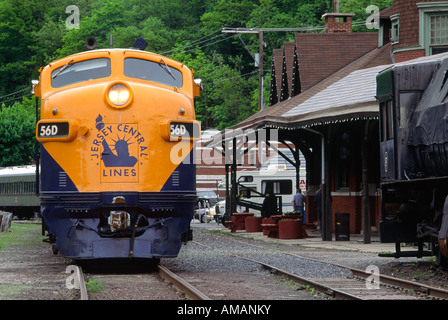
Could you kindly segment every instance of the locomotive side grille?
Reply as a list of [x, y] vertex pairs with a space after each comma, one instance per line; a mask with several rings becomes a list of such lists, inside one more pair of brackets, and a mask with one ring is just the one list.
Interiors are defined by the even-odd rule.
[[59, 192], [42, 192], [39, 197], [43, 204], [53, 204], [55, 203], [74, 204], [78, 205], [83, 204], [101, 204], [101, 193], [90, 193], [68, 192], [63, 193]]
[[61, 171], [60, 173], [59, 171], [59, 186], [60, 188], [64, 188], [67, 187], [67, 174], [65, 172]]
[[180, 186], [180, 180], [179, 171], [175, 170], [174, 172], [173, 170], [172, 177], [172, 185], [173, 187], [177, 187]]
[[171, 205], [176, 202], [195, 203], [197, 198], [195, 192], [188, 192], [183, 191], [179, 192], [140, 192], [138, 195], [138, 203], [152, 204], [156, 206], [163, 204], [166, 205]]

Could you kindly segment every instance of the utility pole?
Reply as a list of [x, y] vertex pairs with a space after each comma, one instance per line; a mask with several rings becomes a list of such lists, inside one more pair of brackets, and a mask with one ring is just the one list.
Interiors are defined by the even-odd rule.
[[258, 109], [261, 110], [263, 109], [263, 80], [264, 82], [263, 73], [263, 50], [264, 45], [263, 38], [263, 32], [296, 32], [323, 29], [323, 27], [309, 27], [287, 28], [225, 28], [221, 29], [223, 33], [234, 33], [236, 34], [241, 33], [258, 34], [259, 38], [259, 90]]
[[222, 32], [225, 33], [243, 33], [258, 34], [259, 36], [259, 64], [258, 62], [259, 70], [259, 88], [258, 109], [262, 111], [263, 105], [263, 29], [243, 28], [223, 28]]

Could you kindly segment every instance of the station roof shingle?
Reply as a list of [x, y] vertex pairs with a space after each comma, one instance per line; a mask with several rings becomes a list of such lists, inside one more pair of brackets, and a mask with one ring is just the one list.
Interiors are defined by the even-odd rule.
[[298, 95], [262, 110], [229, 129], [246, 129], [267, 126], [304, 127], [316, 124], [324, 123], [331, 118], [340, 119], [346, 117], [356, 116], [357, 113], [363, 116], [378, 116], [378, 108], [375, 97], [376, 75], [382, 68], [386, 68], [385, 62], [390, 64], [390, 46], [386, 45], [372, 50], [329, 76]]
[[281, 116], [288, 117], [296, 116], [319, 111], [324, 111], [334, 108], [338, 108], [346, 106], [354, 106], [368, 103], [374, 107], [376, 112], [378, 112], [378, 106], [376, 102], [376, 74], [388, 66], [380, 66], [364, 69], [354, 71], [338, 81], [335, 82], [305, 101], [290, 109]]

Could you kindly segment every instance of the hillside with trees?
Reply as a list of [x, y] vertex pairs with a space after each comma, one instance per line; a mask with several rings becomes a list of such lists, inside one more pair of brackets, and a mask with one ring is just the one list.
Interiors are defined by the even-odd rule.
[[[246, 118], [258, 110], [258, 71], [251, 56], [258, 51], [258, 36], [253, 34], [229, 34], [221, 32], [223, 27], [323, 27], [322, 13], [332, 12], [332, 0], [172, 0], [166, 1], [156, 0], [0, 0], [0, 107], [0, 121], [9, 123], [15, 114], [5, 109], [16, 108], [17, 113], [30, 113], [25, 123], [34, 127], [30, 87], [31, 79], [38, 79], [38, 69], [52, 61], [70, 54], [86, 50], [84, 42], [87, 37], [96, 37], [98, 44], [97, 48], [109, 48], [109, 36], [113, 36], [113, 47], [130, 48], [140, 35], [146, 40], [147, 46], [145, 50], [165, 55], [184, 63], [195, 71], [195, 77], [203, 79], [204, 91], [196, 102], [197, 117], [204, 129], [211, 128], [224, 129]], [[294, 39], [294, 32], [266, 32], [263, 37], [266, 44], [264, 55], [264, 103], [268, 104], [269, 92], [270, 67], [273, 49], [282, 47], [283, 43]], [[4, 130], [0, 130], [0, 166], [29, 163], [35, 150], [27, 145], [17, 152], [25, 153], [30, 148], [30, 153], [14, 160], [4, 153], [11, 148]], [[340, 12], [355, 12], [355, 21], [364, 21], [369, 15], [364, 11], [371, 2], [367, 0], [340, 0]], [[66, 8], [74, 4], [79, 10], [79, 28], [68, 28], [66, 23], [72, 13]], [[22, 133], [22, 141], [32, 141], [34, 129], [30, 131], [21, 127], [15, 130]], [[378, 0], [375, 4], [382, 10], [391, 5], [393, 0]], [[322, 32], [321, 28], [316, 28], [311, 32]], [[6, 124], [0, 123], [1, 128]]]

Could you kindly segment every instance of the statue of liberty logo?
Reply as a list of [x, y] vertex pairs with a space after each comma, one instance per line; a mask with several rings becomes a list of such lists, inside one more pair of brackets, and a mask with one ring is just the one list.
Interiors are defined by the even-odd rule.
[[[104, 138], [102, 141], [103, 150], [101, 154], [101, 159], [106, 167], [134, 167], [137, 162], [138, 161], [136, 157], [130, 155], [129, 150], [129, 146], [135, 142], [129, 142], [132, 136], [126, 139], [126, 133], [121, 139], [117, 132], [117, 138], [116, 140], [112, 138], [110, 139], [115, 143], [110, 146]], [[100, 131], [106, 126], [102, 121], [102, 117], [100, 114], [96, 119], [96, 128]]]

